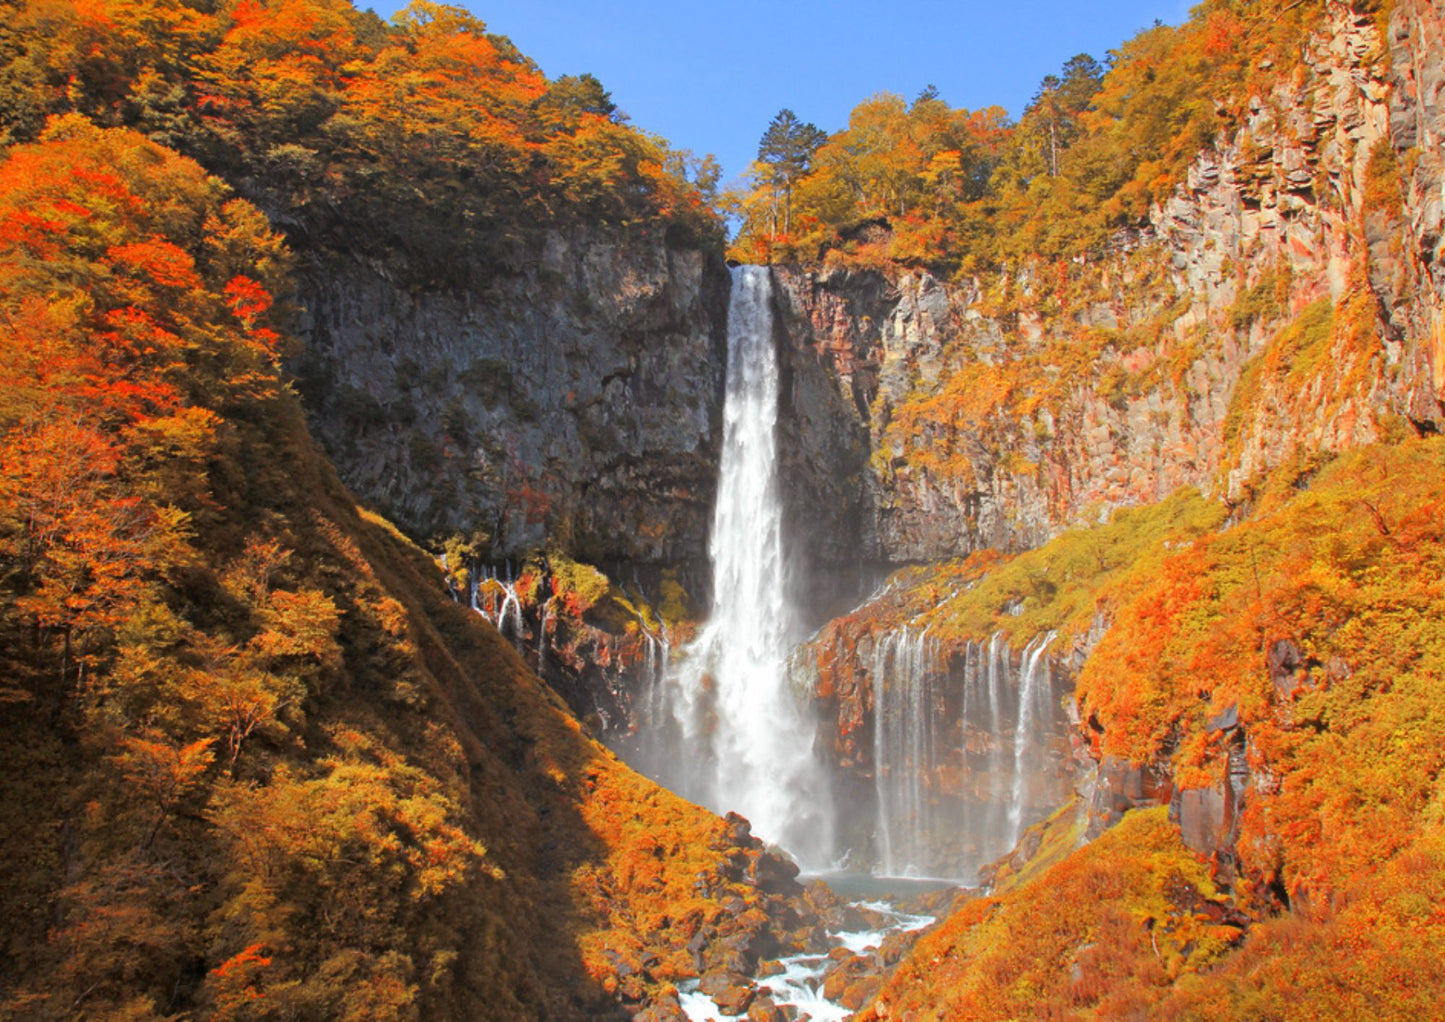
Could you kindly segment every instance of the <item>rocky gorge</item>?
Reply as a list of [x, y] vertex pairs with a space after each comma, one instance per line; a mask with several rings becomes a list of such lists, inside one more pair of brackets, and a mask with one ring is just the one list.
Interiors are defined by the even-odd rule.
[[[1386, 20], [1330, 3], [1291, 75], [1249, 99], [1244, 120], [1193, 159], [1184, 182], [1102, 260], [947, 281], [918, 268], [776, 267], [773, 280], [780, 379], [779, 443], [793, 600], [818, 624], [856, 604], [892, 569], [997, 549], [1012, 553], [1040, 546], [1070, 525], [1106, 519], [1113, 509], [1154, 502], [1187, 485], [1242, 507], [1268, 472], [1401, 433], [1435, 433], [1442, 320], [1439, 11], [1429, 3], [1400, 3]], [[310, 344], [300, 367], [318, 434], [350, 485], [413, 530], [486, 536], [479, 550], [494, 564], [555, 542], [657, 604], [663, 569], [688, 592], [692, 618], [706, 602], [706, 541], [720, 436], [726, 277], [718, 257], [675, 237], [643, 245], [583, 234], [547, 236], [517, 274], [471, 289], [420, 290], [362, 265], [324, 265], [302, 279]], [[571, 630], [552, 662], [576, 664], [565, 687], [582, 713], [599, 710], [623, 744], [662, 637], [661, 616], [644, 614]], [[867, 684], [839, 706], [840, 733], [872, 734]], [[538, 600], [521, 606], [530, 645], [555, 625]], [[1380, 176], [1400, 166], [1399, 196], [1381, 195]], [[1065, 676], [1088, 649], [1051, 654]], [[858, 761], [856, 743], [842, 742], [836, 759]]]
[[[778, 178], [734, 199], [734, 248], [680, 158], [626, 124], [594, 80], [552, 80], [476, 20], [426, 7], [390, 25], [329, 0], [225, 7], [173, 65], [143, 59], [125, 104], [106, 99], [124, 67], [89, 80], [47, 18], [23, 24], [40, 114], [7, 113], [0, 187], [0, 309], [14, 327], [14, 400], [0, 408], [2, 596], [0, 732], [8, 741], [5, 855], [23, 865], [3, 904], [22, 924], [0, 943], [0, 1017], [59, 1017], [88, 1002], [98, 1018], [684, 1018], [857, 1019], [1427, 1017], [1445, 994], [1444, 690], [1445, 352], [1445, 2], [1208, 0], [1181, 27], [1156, 26], [1111, 56], [1067, 125], [1078, 163], [1029, 151], [1044, 103], [1011, 124], [948, 109], [935, 93], [888, 108], [934, 151], [910, 192], [869, 205], [853, 126], [815, 144], [813, 168], [794, 182], [800, 228], [759, 239], [761, 196], [776, 205]], [[226, 93], [227, 48], [255, 46], [251, 22], [304, 8], [268, 31], [331, 32], [325, 103]], [[940, 888], [908, 904], [838, 895], [858, 883]], [[310, 75], [325, 48], [311, 39], [266, 81]], [[68, 31], [100, 32], [84, 5], [57, 3]], [[1143, 114], [1128, 105], [1157, 86], [1180, 101]], [[1043, 239], [1020, 256], [1006, 236]]]

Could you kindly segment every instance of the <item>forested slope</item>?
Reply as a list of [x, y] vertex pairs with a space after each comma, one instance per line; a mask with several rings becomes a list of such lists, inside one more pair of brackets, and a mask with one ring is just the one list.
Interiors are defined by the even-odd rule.
[[0, 456], [3, 667], [3, 953], [0, 988], [4, 1014], [18, 1018], [603, 1018], [661, 997], [719, 935], [761, 942], [792, 939], [760, 911], [739, 922], [720, 907], [726, 897], [781, 910], [792, 876], [745, 834], [636, 777], [596, 743], [486, 622], [448, 599], [432, 559], [355, 503], [314, 446], [277, 363], [292, 341], [273, 294], [287, 291], [287, 249], [259, 211], [193, 162], [133, 132], [72, 115], [52, 120], [38, 142], [10, 147], [0, 168], [0, 313], [5, 320]]

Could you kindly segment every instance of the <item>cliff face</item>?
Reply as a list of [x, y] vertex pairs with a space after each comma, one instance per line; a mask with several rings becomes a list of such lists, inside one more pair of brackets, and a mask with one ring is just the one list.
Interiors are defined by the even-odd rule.
[[[843, 608], [887, 565], [1038, 545], [1066, 524], [1112, 507], [1158, 500], [1184, 484], [1240, 500], [1267, 470], [1404, 431], [1437, 429], [1445, 370], [1445, 263], [1442, 259], [1440, 5], [1415, 0], [1397, 5], [1386, 27], [1335, 3], [1294, 73], [1251, 101], [1244, 122], [1195, 160], [1184, 184], [1105, 260], [948, 282], [919, 269], [778, 268], [775, 280], [782, 373], [781, 446], [787, 515], [800, 601], [825, 617]], [[317, 261], [303, 276], [308, 351], [299, 367], [318, 434], [350, 484], [414, 533], [483, 533], [494, 557], [520, 553], [554, 536], [582, 557], [604, 563], [703, 563], [713, 491], [725, 360], [726, 274], [718, 256], [681, 241], [640, 240], [580, 231], [549, 234], [515, 261], [516, 272], [469, 286], [415, 287], [383, 266], [340, 257]]]
[[317, 434], [349, 485], [415, 535], [482, 534], [487, 553], [498, 559], [539, 547], [551, 535], [592, 561], [679, 562], [703, 560], [713, 495], [723, 380], [728, 277], [719, 255], [684, 241], [643, 240], [579, 230], [548, 233], [531, 244], [514, 273], [465, 285], [427, 286], [410, 283], [385, 265], [341, 257], [317, 258], [303, 271], [300, 292], [308, 347], [299, 368]]
[[1422, 1], [1398, 4], [1383, 33], [1374, 20], [1337, 3], [1305, 48], [1302, 66], [1268, 94], [1252, 97], [1245, 122], [1193, 162], [1186, 183], [1103, 263], [1025, 267], [1019, 274], [949, 283], [920, 270], [780, 269], [778, 293], [792, 377], [791, 420], [799, 424], [789, 480], [795, 520], [821, 515], [830, 527], [804, 545], [812, 562], [832, 566], [859, 556], [888, 563], [941, 559], [988, 547], [1033, 547], [1067, 524], [1109, 507], [1156, 501], [1185, 484], [1240, 500], [1269, 469], [1408, 432], [1434, 432], [1442, 422], [1439, 392], [1445, 377], [1441, 165], [1441, 5]]

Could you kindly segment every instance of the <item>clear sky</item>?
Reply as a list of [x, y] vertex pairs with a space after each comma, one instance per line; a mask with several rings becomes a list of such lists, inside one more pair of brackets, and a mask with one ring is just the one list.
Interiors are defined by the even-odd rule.
[[[972, 109], [998, 104], [1017, 117], [1043, 78], [1081, 51], [1103, 60], [1106, 52], [1157, 20], [1176, 25], [1188, 14], [1186, 0], [736, 0], [701, 4], [686, 0], [618, 2], [575, 0], [474, 0], [462, 3], [496, 32], [507, 35], [551, 77], [589, 72], [597, 76], [637, 127], [660, 134], [677, 147], [718, 155], [726, 182], [745, 170], [770, 119], [785, 106], [829, 133], [845, 126], [850, 108], [871, 94], [889, 90], [910, 99], [931, 83], [951, 105]], [[404, 3], [355, 1], [387, 18]]]

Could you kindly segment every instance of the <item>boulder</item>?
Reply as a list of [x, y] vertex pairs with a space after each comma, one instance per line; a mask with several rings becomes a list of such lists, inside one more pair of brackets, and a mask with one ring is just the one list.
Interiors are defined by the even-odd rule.
[[719, 1010], [723, 1015], [738, 1016], [746, 1013], [756, 994], [756, 990], [748, 976], [739, 973], [717, 969], [704, 974], [699, 984], [699, 990], [717, 1003]]

